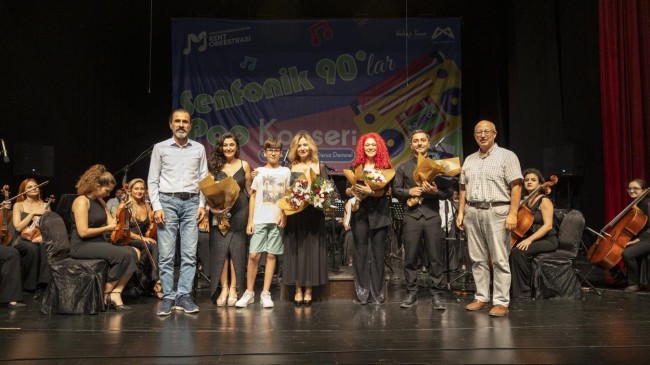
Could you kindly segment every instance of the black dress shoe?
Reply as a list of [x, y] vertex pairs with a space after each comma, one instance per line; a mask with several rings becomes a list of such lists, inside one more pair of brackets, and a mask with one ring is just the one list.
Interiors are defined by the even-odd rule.
[[301, 300], [294, 300], [294, 304], [296, 307], [300, 307], [303, 303], [303, 301]]
[[432, 304], [434, 309], [437, 310], [444, 310], [447, 308], [446, 307], [442, 301], [440, 294], [434, 294], [432, 298]]
[[312, 305], [312, 301], [311, 299], [309, 300], [303, 300], [302, 302], [304, 306], [309, 307]]
[[9, 303], [8, 306], [10, 308], [21, 308], [26, 307], [26, 304], [18, 302], [14, 303]]
[[417, 304], [418, 301], [416, 292], [409, 292], [400, 305], [401, 308], [409, 308], [416, 304]]
[[362, 305], [366, 305], [370, 302], [368, 300], [364, 301], [362, 301], [357, 298], [355, 298], [354, 300], [353, 298], [353, 303], [356, 304]]

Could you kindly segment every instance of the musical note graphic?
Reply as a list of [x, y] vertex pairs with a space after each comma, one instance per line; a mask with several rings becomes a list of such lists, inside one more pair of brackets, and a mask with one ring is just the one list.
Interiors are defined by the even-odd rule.
[[314, 47], [318, 47], [321, 43], [321, 38], [318, 32], [320, 30], [322, 30], [323, 38], [327, 40], [331, 39], [333, 36], [333, 32], [326, 20], [322, 20], [314, 24], [309, 27], [309, 30], [312, 36], [311, 39], [311, 43]]
[[201, 52], [205, 51], [207, 47], [207, 35], [205, 31], [198, 33], [198, 37], [196, 34], [191, 34], [191, 33], [187, 35], [187, 47], [183, 50], [183, 54], [186, 55], [190, 54], [192, 48], [192, 44], [196, 43], [200, 43], [200, 46], [198, 47], [198, 51]]
[[240, 63], [240, 68], [243, 69], [248, 68], [248, 70], [252, 71], [254, 70], [256, 66], [257, 58], [246, 56], [245, 55], [244, 61]]

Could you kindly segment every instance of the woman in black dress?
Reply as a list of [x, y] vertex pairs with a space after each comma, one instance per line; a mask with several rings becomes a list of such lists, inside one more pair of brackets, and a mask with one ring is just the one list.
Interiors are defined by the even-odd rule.
[[[516, 298], [530, 298], [532, 294], [531, 292], [532, 274], [532, 262], [537, 254], [556, 251], [558, 247], [557, 232], [553, 226], [554, 208], [553, 204], [550, 198], [543, 193], [525, 203], [534, 215], [533, 223], [529, 231], [522, 236], [522, 240], [517, 243], [511, 251], [510, 258], [511, 276], [511, 295]], [[524, 179], [524, 187], [528, 194], [545, 182], [544, 178], [540, 171], [536, 169], [530, 168], [523, 171]]]
[[123, 304], [121, 294], [125, 286], [136, 269], [136, 263], [139, 259], [139, 253], [137, 249], [129, 246], [114, 246], [105, 239], [103, 235], [112, 232], [115, 227], [115, 221], [110, 214], [103, 199], [113, 190], [116, 182], [113, 176], [103, 165], [98, 164], [89, 168], [80, 178], [76, 185], [78, 196], [74, 201], [72, 207], [73, 216], [70, 254], [72, 258], [83, 259], [105, 259], [108, 263], [109, 267], [104, 299], [107, 304], [114, 307], [119, 311], [132, 309]]
[[[390, 201], [386, 194], [390, 188], [387, 184], [383, 189], [374, 191], [365, 183], [358, 183], [346, 189], [346, 194], [350, 197], [354, 196], [361, 200], [359, 207], [352, 215], [351, 225], [355, 243], [354, 264], [354, 271], [355, 287], [357, 298], [354, 302], [363, 305], [372, 302], [378, 304], [385, 303], [384, 283], [385, 279], [384, 258], [389, 226], [392, 222], [390, 215]], [[384, 170], [392, 168], [388, 150], [382, 137], [376, 133], [366, 133], [359, 138], [356, 149], [356, 157], [352, 169], [362, 166], [363, 170], [371, 174], [380, 174]]]
[[[147, 234], [152, 225], [153, 219], [153, 211], [150, 203], [145, 199], [146, 195], [146, 188], [144, 180], [139, 177], [130, 181], [128, 185], [128, 196], [129, 206], [132, 218], [130, 226], [131, 238], [129, 242], [129, 246], [137, 248], [140, 252], [140, 259], [137, 264], [138, 269], [137, 274], [133, 276], [138, 279], [139, 285], [147, 294], [153, 292], [158, 299], [162, 299], [163, 295], [159, 274], [157, 269], [158, 257], [158, 247], [155, 235], [148, 237]], [[144, 244], [146, 244], [151, 254], [155, 268], [152, 264], [150, 259], [145, 251]], [[155, 233], [155, 223], [153, 226]]]
[[[650, 232], [648, 228], [650, 225], [650, 219], [641, 231], [631, 240], [628, 243], [622, 254], [622, 258], [625, 264], [627, 271], [627, 286], [624, 290], [625, 293], [633, 293], [639, 291], [639, 259], [646, 257], [650, 254]], [[639, 197], [648, 187], [648, 183], [642, 179], [634, 179], [628, 183], [627, 192], [632, 199]], [[647, 197], [637, 204], [637, 207], [642, 210], [645, 215], [650, 217], [650, 197]]]
[[12, 222], [16, 230], [14, 240], [12, 246], [20, 252], [22, 260], [22, 267], [23, 289], [28, 292], [32, 292], [42, 289], [47, 286], [51, 278], [51, 271], [49, 267], [40, 235], [31, 239], [21, 237], [21, 232], [32, 229], [32, 223], [38, 220], [43, 213], [50, 210], [49, 205], [41, 199], [38, 183], [35, 179], [28, 178], [22, 181], [20, 185], [18, 194], [25, 194], [18, 197], [13, 208], [13, 215]]
[[[224, 133], [216, 142], [209, 161], [209, 171], [212, 177], [219, 181], [229, 176], [233, 177], [240, 189], [238, 199], [230, 209], [221, 209], [207, 205], [210, 211], [210, 259], [211, 299], [218, 306], [234, 306], [238, 298], [238, 292], [243, 293], [246, 287], [247, 243], [246, 227], [248, 219], [248, 196], [250, 192], [251, 180], [251, 173], [249, 164], [239, 158], [240, 150], [239, 141], [233, 133]], [[219, 220], [228, 216], [230, 226], [225, 235], [222, 234], [218, 227]], [[222, 290], [217, 298], [217, 291], [219, 282]], [[230, 272], [230, 284], [228, 280]]]
[[[4, 246], [0, 245], [0, 303], [7, 303], [8, 308], [14, 308], [25, 307], [24, 303], [19, 302], [23, 296], [23, 292], [21, 282], [21, 269], [20, 264], [21, 260], [19, 251], [12, 247]], [[10, 209], [11, 202], [5, 201], [0, 204], [0, 209]]]
[[[282, 282], [286, 285], [295, 285], [295, 291], [294, 302], [296, 306], [304, 305], [310, 306], [312, 302], [312, 292], [313, 286], [325, 285], [328, 281], [327, 268], [327, 243], [325, 239], [325, 231], [323, 211], [309, 205], [302, 211], [288, 216], [283, 238], [284, 249], [283, 260]], [[311, 170], [320, 176], [325, 180], [329, 179], [326, 168], [319, 163], [317, 146], [311, 136], [306, 133], [296, 133], [290, 145], [288, 155], [291, 171], [290, 187], [292, 186], [297, 178]]]

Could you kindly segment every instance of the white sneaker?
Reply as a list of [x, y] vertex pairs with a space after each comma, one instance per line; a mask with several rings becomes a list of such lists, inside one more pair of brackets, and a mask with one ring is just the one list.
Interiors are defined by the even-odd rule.
[[274, 304], [271, 298], [271, 295], [269, 291], [263, 291], [260, 296], [260, 299], [263, 307], [266, 308], [273, 308], [274, 306]]
[[235, 307], [241, 308], [245, 308], [249, 304], [255, 303], [254, 302], [255, 296], [254, 291], [250, 291], [246, 290], [240, 299], [235, 303]]

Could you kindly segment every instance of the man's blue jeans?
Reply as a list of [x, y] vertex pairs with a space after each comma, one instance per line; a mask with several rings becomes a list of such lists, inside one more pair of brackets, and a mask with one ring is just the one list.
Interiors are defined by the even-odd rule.
[[[158, 226], [159, 266], [160, 277], [165, 298], [174, 300], [178, 296], [191, 293], [196, 269], [196, 257], [198, 237], [198, 227], [196, 216], [199, 204], [199, 195], [186, 200], [160, 194], [160, 200], [165, 216], [165, 223], [163, 227]], [[177, 290], [174, 290], [174, 265], [177, 239], [180, 230], [180, 246], [181, 264]]]

